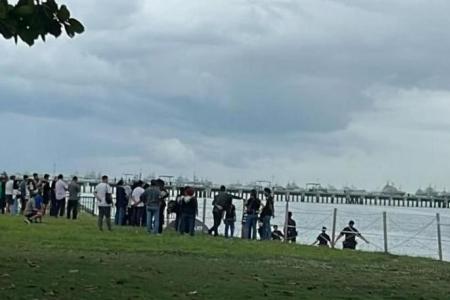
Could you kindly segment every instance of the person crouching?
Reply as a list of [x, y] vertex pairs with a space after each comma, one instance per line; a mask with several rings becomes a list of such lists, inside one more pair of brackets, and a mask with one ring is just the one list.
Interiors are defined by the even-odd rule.
[[43, 198], [41, 194], [41, 192], [35, 192], [27, 203], [24, 210], [24, 215], [25, 217], [24, 222], [28, 224], [30, 224], [34, 221], [39, 222], [37, 221], [42, 222], [42, 218], [43, 214], [42, 210], [43, 206]]

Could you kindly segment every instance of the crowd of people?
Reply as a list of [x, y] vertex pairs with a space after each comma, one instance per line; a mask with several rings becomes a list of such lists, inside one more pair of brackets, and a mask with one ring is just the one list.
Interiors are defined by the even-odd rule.
[[[94, 195], [97, 202], [98, 212], [98, 219], [97, 226], [102, 232], [104, 222], [108, 230], [112, 230], [111, 217], [111, 211], [114, 204], [115, 208], [114, 224], [120, 226], [127, 225], [147, 228], [149, 234], [162, 234], [166, 215], [175, 214], [175, 220], [172, 225], [178, 233], [183, 234], [195, 235], [196, 217], [198, 213], [198, 202], [194, 188], [189, 186], [181, 187], [175, 200], [169, 200], [169, 193], [162, 179], [153, 179], [149, 183], [139, 180], [130, 185], [121, 180], [117, 181], [114, 198], [112, 186], [108, 182], [108, 176], [101, 177], [101, 181], [95, 188]], [[25, 223], [41, 222], [49, 209], [49, 216], [56, 218], [65, 216], [69, 219], [75, 220], [78, 216], [81, 188], [75, 175], [69, 183], [65, 183], [63, 175], [59, 175], [51, 180], [50, 175], [46, 173], [41, 179], [36, 173], [31, 177], [25, 175], [20, 179], [13, 175], [1, 174], [0, 179], [0, 208], [2, 214], [23, 215]], [[296, 243], [298, 233], [296, 223], [291, 212], [288, 213], [285, 231], [280, 231], [276, 225], [271, 226], [271, 220], [275, 215], [274, 198], [270, 188], [264, 188], [263, 199], [259, 199], [257, 190], [251, 190], [249, 198], [245, 200], [242, 222], [243, 228], [242, 237], [246, 239], [257, 239], [258, 234], [261, 240], [275, 240]], [[236, 210], [233, 199], [243, 199], [228, 192], [225, 186], [221, 186], [219, 192], [214, 198], [212, 203], [213, 225], [207, 232], [211, 235], [218, 236], [222, 219], [225, 225], [224, 234], [225, 238], [233, 238], [235, 234]], [[356, 237], [368, 242], [354, 226], [354, 221], [350, 221], [347, 227], [342, 230], [334, 242], [330, 237], [325, 226], [312, 245], [328, 247], [344, 237], [343, 249], [355, 249], [357, 244]]]

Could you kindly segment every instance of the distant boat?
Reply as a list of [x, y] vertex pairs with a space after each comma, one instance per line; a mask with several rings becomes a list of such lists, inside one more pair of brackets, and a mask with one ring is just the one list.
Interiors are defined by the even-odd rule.
[[394, 196], [404, 196], [406, 193], [398, 189], [392, 182], [388, 182], [383, 188], [381, 192], [383, 195]]

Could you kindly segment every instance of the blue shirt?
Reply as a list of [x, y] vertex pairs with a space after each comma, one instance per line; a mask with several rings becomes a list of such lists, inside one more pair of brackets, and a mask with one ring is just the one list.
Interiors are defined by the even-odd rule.
[[34, 198], [35, 202], [35, 208], [37, 209], [41, 209], [43, 201], [43, 197], [42, 196], [38, 194], [38, 196], [37, 194]]

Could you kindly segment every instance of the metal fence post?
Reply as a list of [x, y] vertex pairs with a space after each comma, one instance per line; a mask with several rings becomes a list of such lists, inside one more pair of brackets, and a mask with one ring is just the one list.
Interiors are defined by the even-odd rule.
[[95, 199], [96, 201], [95, 197], [92, 197], [92, 212], [91, 212], [94, 217], [95, 215]]
[[286, 192], [285, 198], [286, 196], [285, 215], [284, 234], [285, 238], [285, 242], [288, 242], [288, 222], [289, 218], [288, 214], [289, 210], [289, 192]]
[[333, 216], [332, 233], [332, 239], [331, 246], [334, 250], [335, 246], [336, 230], [337, 212], [337, 208], [334, 208], [333, 212]]
[[203, 204], [202, 221], [204, 226], [203, 227], [203, 232], [205, 231], [206, 221], [206, 202], [207, 198], [210, 194], [210, 190], [207, 190], [205, 197], [203, 199]]
[[441, 232], [440, 215], [439, 213], [436, 214], [437, 226], [437, 230], [438, 244], [438, 248], [439, 260], [442, 261], [443, 259], [442, 249]]
[[384, 251], [387, 255], [388, 251], [388, 247], [387, 230], [387, 214], [384, 210], [383, 215], [383, 224], [384, 242]]

